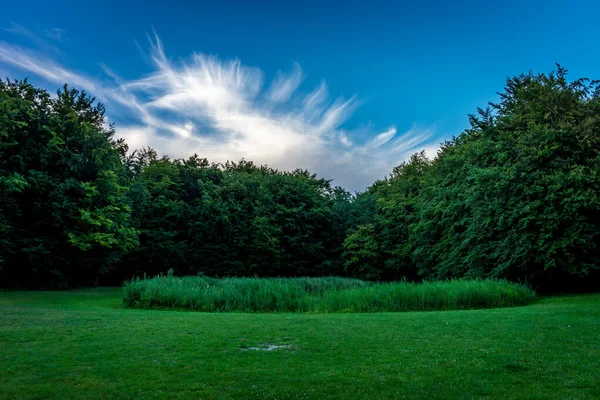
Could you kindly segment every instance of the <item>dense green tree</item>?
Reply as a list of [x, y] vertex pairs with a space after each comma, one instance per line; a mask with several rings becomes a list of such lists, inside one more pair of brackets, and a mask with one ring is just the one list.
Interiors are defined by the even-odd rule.
[[349, 234], [344, 242], [344, 264], [345, 270], [355, 276], [366, 279], [377, 280], [382, 279], [383, 269], [383, 265], [382, 261], [383, 255], [383, 251], [382, 247], [378, 241], [380, 237], [374, 224], [363, 224], [358, 226]]
[[[411, 156], [409, 160], [394, 168], [389, 178], [382, 181], [377, 182], [364, 193], [360, 194], [355, 201], [364, 211], [356, 230], [351, 230], [350, 234], [344, 244], [345, 249], [344, 256], [345, 267], [355, 275], [369, 279], [386, 280], [392, 280], [402, 278], [417, 279], [417, 269], [411, 257], [411, 247], [408, 239], [412, 226], [416, 221], [420, 190], [431, 166], [431, 162], [426, 156], [424, 151]], [[356, 251], [363, 251], [358, 244], [364, 241], [365, 250], [369, 248], [378, 248], [376, 257], [357, 256]], [[369, 258], [368, 266], [361, 266], [361, 260]]]
[[0, 202], [0, 278], [5, 286], [52, 287], [94, 283], [116, 263], [124, 253], [137, 245], [137, 232], [129, 226], [130, 209], [126, 197], [127, 178], [121, 161], [126, 149], [124, 143], [113, 139], [114, 129], [104, 127], [104, 107], [82, 92], [64, 87], [53, 99], [47, 92], [35, 88], [27, 82], [8, 81], [0, 83], [0, 184], [2, 188]]
[[549, 74], [528, 74], [509, 79], [499, 102], [471, 117], [471, 128], [444, 145], [428, 177], [420, 199], [419, 219], [410, 238], [414, 258], [424, 278], [463, 277], [504, 277], [515, 280], [526, 280], [540, 287], [555, 286], [568, 277], [585, 276], [598, 270], [600, 259], [600, 204], [599, 200], [600, 100], [597, 84], [584, 79], [568, 82], [565, 70], [559, 67], [557, 72]]
[[132, 154], [127, 162], [134, 176], [130, 197], [133, 207], [132, 217], [134, 226], [140, 230], [140, 247], [129, 254], [120, 269], [122, 276], [160, 273], [172, 269], [179, 274], [193, 274], [200, 273], [216, 276], [277, 276], [324, 275], [340, 273], [342, 269], [339, 259], [347, 225], [347, 214], [352, 197], [339, 188], [332, 189], [327, 181], [319, 179], [305, 171], [283, 172], [244, 161], [222, 165], [212, 164], [195, 156], [187, 160], [158, 159], [157, 154], [147, 149], [141, 152]]
[[357, 229], [351, 229], [345, 243], [344, 264], [353, 274], [376, 279], [442, 279], [460, 277], [480, 278], [489, 277], [528, 281], [540, 289], [566, 287], [569, 280], [579, 286], [595, 280], [581, 277], [597, 277], [600, 260], [600, 176], [600, 92], [598, 84], [584, 79], [567, 81], [566, 70], [560, 68], [551, 74], [528, 74], [509, 79], [499, 102], [470, 116], [471, 127], [443, 145], [434, 161], [429, 161], [421, 152], [395, 168], [388, 179], [377, 182], [354, 201], [368, 201]]
[[140, 231], [139, 241], [141, 246], [129, 252], [120, 268], [119, 274], [123, 279], [128, 278], [132, 275], [154, 274], [172, 269], [178, 271], [185, 260], [185, 239], [187, 204], [182, 200], [183, 192], [183, 184], [178, 166], [165, 158], [160, 159], [152, 158], [144, 168], [135, 177], [130, 188], [129, 195], [132, 206], [132, 225]]
[[104, 107], [85, 94], [65, 87], [54, 98], [26, 82], [0, 82], [0, 287], [56, 287], [119, 282], [132, 276], [173, 271], [178, 275], [201, 274], [216, 276], [317, 276], [346, 274], [373, 280], [472, 278], [504, 278], [529, 282], [539, 289], [597, 288], [600, 275], [600, 84], [583, 79], [568, 81], [566, 70], [560, 68], [551, 74], [525, 74], [508, 80], [498, 102], [470, 117], [470, 128], [443, 144], [436, 158], [429, 160], [422, 151], [393, 169], [389, 177], [354, 195], [304, 170], [285, 172], [244, 161], [215, 164], [195, 155], [187, 159], [162, 158], [150, 147], [129, 153], [125, 142], [114, 139], [114, 128], [104, 126]]

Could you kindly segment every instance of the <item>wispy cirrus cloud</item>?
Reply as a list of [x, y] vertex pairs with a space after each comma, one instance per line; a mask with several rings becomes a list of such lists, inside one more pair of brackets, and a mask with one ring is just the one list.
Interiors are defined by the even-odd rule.
[[52, 28], [48, 29], [48, 28], [43, 30], [44, 35], [49, 38], [56, 41], [61, 42], [67, 40], [67, 36], [65, 31], [59, 28]]
[[294, 62], [291, 71], [277, 73], [274, 79], [266, 83], [264, 74], [260, 69], [243, 65], [240, 60], [226, 60], [200, 53], [194, 53], [186, 60], [174, 62], [168, 57], [159, 37], [155, 36], [150, 45], [149, 56], [154, 68], [150, 74], [134, 79], [123, 79], [103, 64], [107, 79], [92, 77], [69, 69], [31, 50], [0, 42], [0, 62], [29, 72], [57, 85], [67, 83], [85, 90], [106, 103], [112, 121], [113, 115], [128, 115], [117, 125], [117, 135], [126, 139], [132, 149], [149, 146], [172, 157], [187, 157], [195, 153], [212, 161], [221, 162], [243, 158], [286, 170], [306, 168], [351, 190], [362, 190], [374, 181], [387, 175], [393, 167], [413, 153], [424, 148], [435, 149], [436, 144], [431, 141], [433, 129], [414, 127], [403, 133], [392, 126], [379, 133], [368, 126], [361, 132], [345, 130], [344, 124], [360, 104], [357, 97], [331, 99], [325, 82], [303, 94], [300, 89], [305, 76], [300, 65]]
[[280, 71], [278, 72], [269, 89], [268, 94], [270, 100], [274, 102], [286, 102], [301, 84], [304, 78], [300, 65], [298, 63], [294, 63], [294, 69], [291, 73], [287, 74]]
[[0, 31], [8, 32], [16, 36], [18, 36], [27, 40], [41, 50], [47, 53], [52, 53], [58, 55], [63, 53], [59, 49], [53, 42], [54, 41], [62, 42], [62, 41], [66, 40], [66, 32], [59, 28], [47, 29], [42, 30], [43, 36], [36, 33], [19, 24], [12, 23], [7, 26], [0, 27]]

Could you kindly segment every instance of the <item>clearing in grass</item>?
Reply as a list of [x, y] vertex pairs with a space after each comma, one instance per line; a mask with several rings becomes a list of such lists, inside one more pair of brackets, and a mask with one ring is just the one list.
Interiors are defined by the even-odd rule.
[[600, 294], [544, 298], [524, 307], [477, 310], [389, 313], [305, 314], [299, 313], [246, 314], [240, 313], [205, 313], [128, 309], [121, 309], [121, 289], [96, 289], [56, 292], [0, 292], [0, 399], [33, 399], [56, 400], [85, 399], [354, 399], [600, 399]]

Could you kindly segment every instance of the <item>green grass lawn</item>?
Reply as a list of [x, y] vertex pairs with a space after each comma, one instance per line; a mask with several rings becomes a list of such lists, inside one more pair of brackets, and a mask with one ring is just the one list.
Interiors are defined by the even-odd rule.
[[[0, 292], [0, 399], [98, 399], [301, 398], [334, 398], [499, 399], [600, 399], [600, 294], [542, 298], [531, 305], [514, 308], [462, 311], [351, 314], [222, 314], [121, 309], [121, 288], [101, 288], [62, 292]], [[291, 345], [274, 351], [253, 350], [267, 344]]]

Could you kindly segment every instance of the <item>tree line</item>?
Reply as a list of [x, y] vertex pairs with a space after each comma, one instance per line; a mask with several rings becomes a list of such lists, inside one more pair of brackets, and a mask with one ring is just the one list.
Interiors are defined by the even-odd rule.
[[154, 275], [172, 269], [176, 275], [245, 276], [351, 276], [372, 280], [430, 280], [456, 278], [499, 278], [527, 282], [540, 290], [565, 290], [597, 288], [600, 254], [600, 86], [597, 81], [567, 79], [567, 71], [561, 67], [548, 74], [524, 74], [509, 79], [497, 102], [469, 116], [470, 127], [443, 144], [433, 160], [420, 151], [394, 169], [387, 178], [376, 182], [363, 192], [352, 194], [305, 170], [283, 171], [245, 161], [217, 164], [195, 155], [185, 159], [171, 159], [150, 148], [131, 151], [123, 140], [115, 138], [115, 127], [105, 125], [105, 108], [85, 93], [65, 86], [55, 97], [25, 81], [0, 81], [0, 287], [53, 288], [118, 283], [133, 276]]

